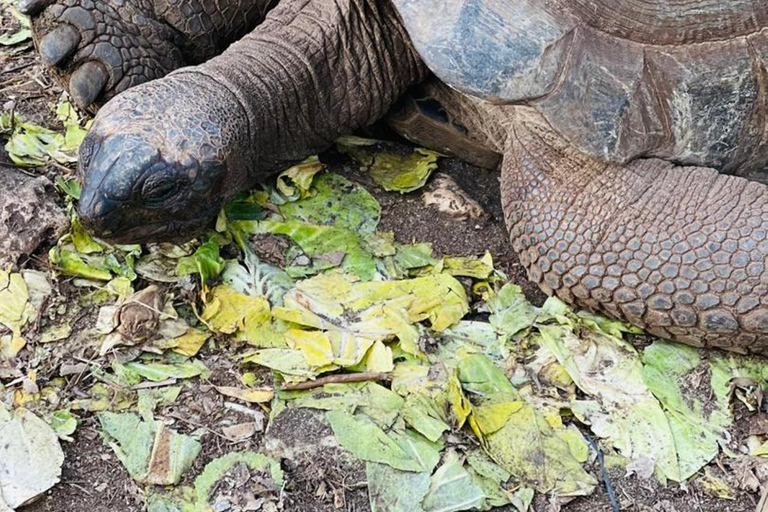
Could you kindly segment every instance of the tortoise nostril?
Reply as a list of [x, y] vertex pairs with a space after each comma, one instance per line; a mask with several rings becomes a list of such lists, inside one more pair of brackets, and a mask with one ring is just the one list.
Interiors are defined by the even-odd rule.
[[84, 191], [78, 207], [78, 214], [84, 226], [89, 227], [93, 227], [108, 214], [111, 209], [109, 200], [101, 193], [97, 191]]

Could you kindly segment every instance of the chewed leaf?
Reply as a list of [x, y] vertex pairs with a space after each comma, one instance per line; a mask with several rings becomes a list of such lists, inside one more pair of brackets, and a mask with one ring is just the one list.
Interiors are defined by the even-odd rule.
[[245, 465], [248, 469], [259, 475], [258, 481], [260, 485], [266, 485], [264, 491], [278, 492], [284, 486], [284, 475], [279, 462], [257, 452], [232, 452], [210, 462], [199, 476], [195, 479], [194, 486], [195, 505], [193, 510], [200, 511], [213, 510], [210, 503], [211, 494], [221, 480], [226, 477], [228, 472], [232, 471], [240, 465]]
[[503, 427], [488, 436], [478, 433], [489, 456], [508, 472], [542, 493], [552, 492], [562, 496], [581, 496], [590, 494], [597, 484], [596, 480], [582, 468], [582, 464], [586, 462], [588, 447], [578, 430], [564, 427], [557, 414], [545, 417], [532, 406], [526, 404], [510, 415]]
[[437, 169], [437, 161], [441, 154], [418, 147], [409, 155], [371, 151], [370, 146], [376, 145], [376, 141], [366, 146], [357, 143], [357, 139], [343, 138], [336, 141], [340, 150], [348, 154], [361, 164], [370, 168], [372, 178], [387, 191], [396, 191], [402, 193], [412, 192], [424, 186], [432, 172]]
[[277, 189], [281, 193], [290, 201], [305, 197], [308, 195], [310, 187], [316, 174], [325, 169], [325, 165], [320, 162], [317, 156], [311, 156], [299, 164], [292, 167], [282, 172], [277, 179]]
[[[716, 354], [704, 360], [695, 348], [658, 340], [645, 349], [642, 355], [643, 366], [642, 375], [647, 386], [664, 406], [677, 449], [681, 479], [689, 478], [717, 455], [720, 445], [728, 440], [727, 430], [734, 420], [729, 407], [731, 378], [738, 376], [748, 376], [763, 380], [766, 367], [764, 362], [745, 358]], [[697, 374], [700, 378], [692, 379]]]
[[576, 384], [591, 400], [572, 402], [572, 409], [577, 416], [591, 425], [591, 429], [601, 438], [606, 438], [621, 454], [630, 459], [649, 457], [656, 461], [657, 467], [665, 477], [677, 481], [681, 479], [676, 442], [664, 411], [643, 380], [643, 371], [639, 356], [633, 348], [617, 338], [584, 329], [580, 336], [563, 326], [540, 326], [542, 344], [554, 354]]
[[313, 188], [314, 194], [298, 201], [283, 204], [279, 208], [281, 214], [288, 220], [296, 220], [313, 225], [331, 226], [352, 231], [361, 235], [374, 233], [378, 225], [381, 213], [381, 208], [378, 202], [367, 190], [341, 176], [334, 174], [324, 174], [316, 179]]
[[440, 274], [410, 280], [358, 283], [343, 275], [322, 275], [299, 283], [284, 299], [284, 307], [274, 309], [275, 318], [312, 328], [335, 333], [330, 341], [338, 340], [342, 345], [345, 333], [358, 340], [383, 341], [396, 337], [405, 351], [414, 354], [419, 352], [417, 344], [419, 334], [414, 324], [429, 319], [432, 330], [440, 332], [457, 323], [468, 311], [468, 302], [463, 286], [451, 276]]
[[350, 230], [331, 226], [309, 225], [299, 221], [279, 221], [269, 220], [257, 223], [241, 223], [240, 228], [252, 234], [259, 234], [268, 233], [286, 235], [295, 241], [305, 253], [315, 259], [314, 267], [308, 266], [304, 275], [310, 275], [324, 269], [341, 266], [344, 270], [355, 275], [364, 280], [370, 280], [376, 272], [374, 256], [364, 246], [364, 242], [360, 235]]

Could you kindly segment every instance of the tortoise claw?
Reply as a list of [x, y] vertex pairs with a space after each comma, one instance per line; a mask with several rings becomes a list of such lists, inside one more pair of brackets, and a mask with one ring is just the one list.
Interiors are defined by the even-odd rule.
[[105, 88], [109, 78], [108, 72], [102, 64], [94, 61], [89, 61], [80, 66], [72, 75], [69, 82], [69, 92], [76, 104], [82, 108], [86, 108], [93, 104]]
[[73, 27], [69, 25], [62, 25], [46, 35], [40, 40], [39, 47], [39, 51], [42, 61], [49, 66], [54, 66], [58, 64], [75, 51], [80, 43], [81, 37], [79, 32]]
[[18, 10], [23, 14], [30, 16], [34, 16], [38, 14], [48, 6], [53, 3], [54, 0], [20, 0], [18, 3]]

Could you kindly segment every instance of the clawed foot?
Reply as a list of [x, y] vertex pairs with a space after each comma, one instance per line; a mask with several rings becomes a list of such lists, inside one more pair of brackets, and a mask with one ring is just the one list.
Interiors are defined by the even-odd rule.
[[143, 0], [19, 0], [19, 10], [32, 17], [36, 43], [42, 60], [52, 70], [78, 106], [91, 109], [123, 91], [138, 84], [161, 77], [184, 64], [181, 52], [174, 40], [176, 36], [170, 28], [154, 18], [150, 2]]

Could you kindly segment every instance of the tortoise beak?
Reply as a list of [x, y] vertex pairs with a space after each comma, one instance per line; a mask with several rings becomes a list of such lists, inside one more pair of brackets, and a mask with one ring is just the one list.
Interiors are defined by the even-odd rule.
[[108, 239], [113, 235], [119, 231], [119, 216], [115, 214], [120, 205], [115, 201], [110, 199], [97, 189], [85, 189], [82, 194], [78, 208], [78, 212], [82, 225], [90, 232], [98, 237]]

